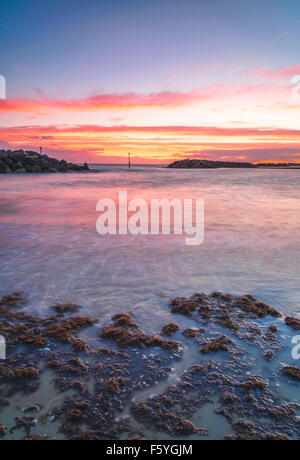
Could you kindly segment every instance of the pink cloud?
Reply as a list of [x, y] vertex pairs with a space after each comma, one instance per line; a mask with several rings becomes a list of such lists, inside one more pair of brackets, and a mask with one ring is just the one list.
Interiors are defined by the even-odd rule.
[[295, 66], [291, 66], [279, 69], [260, 68], [254, 70], [254, 73], [265, 80], [276, 81], [280, 81], [292, 78], [293, 76], [298, 75], [300, 74], [300, 66], [298, 65], [293, 65]]
[[53, 100], [45, 98], [31, 99], [14, 99], [0, 100], [0, 110], [6, 112], [37, 112], [58, 110], [69, 111], [83, 111], [106, 110], [139, 108], [152, 107], [176, 107], [193, 103], [208, 99], [210, 96], [206, 91], [198, 90], [194, 90], [187, 92], [172, 92], [166, 91], [157, 93], [143, 94], [134, 93], [118, 94], [102, 94], [87, 98], [68, 100]]
[[[102, 134], [106, 135], [105, 139], [108, 139], [107, 134], [111, 134], [115, 140], [116, 136], [122, 136], [129, 134], [134, 138], [136, 133], [151, 134], [155, 134], [158, 136], [171, 136], [175, 138], [181, 137], [183, 138], [198, 137], [201, 142], [204, 137], [219, 138], [243, 138], [274, 141], [300, 141], [300, 130], [292, 129], [265, 127], [237, 127], [227, 128], [215, 126], [191, 126], [185, 125], [145, 126], [121, 125], [110, 126], [96, 125], [74, 125], [70, 126], [64, 125], [51, 125], [49, 126], [28, 126], [0, 127], [0, 136], [9, 140], [24, 140], [29, 138], [42, 139], [71, 139], [80, 136], [87, 143], [92, 139], [94, 143], [95, 135], [91, 138], [88, 135]], [[152, 138], [148, 141], [152, 143], [156, 140], [163, 140], [159, 137], [156, 139]]]
[[40, 93], [42, 97], [27, 99], [14, 99], [0, 100], [0, 112], [5, 113], [15, 112], [39, 114], [38, 116], [52, 112], [58, 111], [77, 112], [87, 112], [103, 110], [123, 110], [155, 107], [164, 108], [175, 108], [202, 103], [221, 103], [227, 101], [232, 104], [236, 99], [243, 98], [247, 100], [267, 100], [276, 101], [278, 97], [284, 98], [289, 95], [290, 88], [284, 86], [265, 84], [249, 85], [227, 84], [215, 84], [185, 92], [179, 91], [164, 91], [156, 93], [143, 94], [137, 93], [113, 94], [101, 94], [90, 97], [70, 100], [60, 100], [47, 98], [44, 93]]

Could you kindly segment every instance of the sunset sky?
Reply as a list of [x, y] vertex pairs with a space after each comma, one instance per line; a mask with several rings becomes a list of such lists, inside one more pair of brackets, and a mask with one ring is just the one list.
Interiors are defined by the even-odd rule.
[[7, 100], [0, 100], [0, 148], [36, 150], [41, 144], [48, 155], [73, 161], [125, 163], [129, 150], [135, 163], [169, 163], [174, 159], [189, 158], [260, 161], [269, 160], [300, 161], [300, 127], [299, 118], [300, 100], [293, 96], [292, 78], [300, 73], [300, 0], [80, 0], [9, 0], [0, 2], [0, 72], [7, 80]]

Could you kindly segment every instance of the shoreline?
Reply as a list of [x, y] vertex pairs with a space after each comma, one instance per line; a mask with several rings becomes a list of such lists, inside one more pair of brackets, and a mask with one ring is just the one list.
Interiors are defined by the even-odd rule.
[[[170, 301], [169, 308], [175, 319], [153, 335], [146, 334], [131, 313], [124, 312], [113, 316], [109, 322], [78, 314], [82, 307], [70, 303], [53, 305], [43, 316], [30, 315], [24, 295], [20, 293], [4, 296], [0, 301], [0, 332], [7, 340], [7, 360], [0, 362], [0, 409], [1, 413], [0, 434], [3, 438], [54, 439], [58, 436], [67, 439], [152, 439], [157, 435], [167, 435], [174, 439], [189, 439], [215, 437], [203, 416], [200, 426], [194, 417], [214, 401], [213, 417], [221, 417], [229, 431], [223, 435], [223, 439], [288, 439], [299, 434], [297, 411], [300, 405], [281, 392], [281, 387], [292, 389], [300, 383], [300, 371], [291, 361], [283, 365], [287, 344], [283, 343], [282, 336], [296, 333], [300, 328], [300, 321], [296, 318], [282, 318], [278, 311], [248, 295], [237, 297], [216, 292], [209, 295], [197, 294], [189, 298], [178, 297]], [[39, 398], [40, 391], [47, 396], [50, 375], [56, 392], [55, 405], [51, 407]], [[30, 397], [31, 404], [17, 408], [10, 406], [13, 394], [27, 401]], [[181, 369], [178, 378], [167, 384], [175, 368]], [[181, 327], [182, 317], [190, 319], [191, 327]], [[14, 424], [5, 425], [7, 414], [13, 414]], [[186, 353], [193, 349], [194, 359], [186, 361]], [[259, 423], [262, 417], [266, 420], [263, 426]]]

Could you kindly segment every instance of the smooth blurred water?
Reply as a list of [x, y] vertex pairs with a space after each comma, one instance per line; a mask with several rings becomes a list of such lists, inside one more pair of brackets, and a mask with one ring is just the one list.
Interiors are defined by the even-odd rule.
[[[25, 291], [29, 299], [28, 310], [40, 311], [57, 301], [71, 300], [84, 306], [87, 312], [104, 319], [116, 311], [134, 311], [143, 321], [144, 329], [158, 331], [171, 316], [168, 307], [169, 300], [176, 295], [190, 295], [200, 291], [208, 293], [215, 290], [236, 294], [251, 294], [285, 312], [300, 313], [299, 277], [300, 269], [300, 170], [172, 170], [155, 167], [135, 167], [129, 170], [121, 166], [99, 166], [99, 173], [74, 174], [14, 175], [0, 177], [1, 200], [0, 205], [0, 295], [19, 290]], [[98, 236], [95, 226], [97, 218], [96, 204], [101, 197], [117, 199], [119, 190], [127, 190], [129, 199], [142, 198], [148, 201], [152, 198], [205, 198], [205, 243], [200, 246], [185, 246], [183, 235], [135, 236], [128, 235]]]

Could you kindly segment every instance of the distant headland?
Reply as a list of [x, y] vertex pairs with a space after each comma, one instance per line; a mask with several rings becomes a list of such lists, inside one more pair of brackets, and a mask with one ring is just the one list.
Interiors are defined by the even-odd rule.
[[32, 151], [26, 151], [22, 150], [12, 151], [0, 150], [0, 174], [19, 173], [57, 173], [80, 172], [89, 171], [90, 169], [87, 163], [82, 166], [62, 160], [59, 160], [55, 158], [50, 158], [47, 154], [42, 154]]
[[214, 161], [202, 159], [186, 159], [182, 160], [178, 160], [167, 166], [167, 168], [182, 169], [207, 169], [230, 168], [250, 168], [254, 169], [263, 168], [275, 168], [279, 169], [282, 168], [287, 169], [296, 168], [300, 168], [300, 164], [294, 163], [272, 163], [268, 162], [264, 163], [237, 162]]

